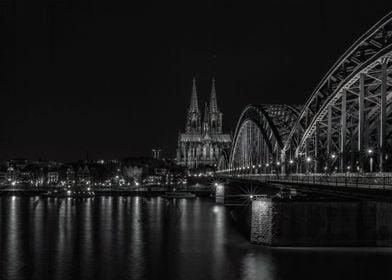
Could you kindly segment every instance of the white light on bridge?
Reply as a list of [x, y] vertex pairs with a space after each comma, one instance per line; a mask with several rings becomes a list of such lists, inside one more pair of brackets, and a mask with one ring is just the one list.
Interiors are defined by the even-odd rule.
[[373, 152], [373, 150], [372, 149], [368, 149], [367, 153], [368, 151], [368, 154], [372, 154]]
[[279, 160], [276, 164], [279, 166], [280, 164]]
[[309, 158], [308, 156], [306, 159], [307, 162], [310, 162], [311, 160], [310, 156]]
[[336, 157], [336, 154], [332, 154], [331, 157], [333, 159], [337, 158]]
[[292, 160], [290, 160], [289, 163], [292, 164], [295, 162]]

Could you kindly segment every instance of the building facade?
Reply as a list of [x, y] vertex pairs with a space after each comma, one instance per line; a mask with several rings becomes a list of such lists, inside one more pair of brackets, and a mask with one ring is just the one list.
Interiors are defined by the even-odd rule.
[[196, 80], [193, 78], [193, 82], [190, 105], [188, 110], [185, 133], [179, 133], [176, 160], [177, 158], [177, 164], [191, 169], [203, 167], [213, 166], [217, 164], [221, 151], [230, 147], [231, 143], [231, 135], [223, 133], [222, 124], [223, 123], [222, 114], [218, 109], [215, 85], [215, 79], [212, 80], [212, 86], [209, 104], [205, 104], [203, 121], [201, 117], [201, 112], [199, 108], [196, 86]]

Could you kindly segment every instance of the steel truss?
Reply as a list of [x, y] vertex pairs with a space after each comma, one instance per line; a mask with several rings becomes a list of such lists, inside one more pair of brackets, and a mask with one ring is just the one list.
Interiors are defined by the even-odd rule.
[[[341, 172], [354, 171], [366, 172], [379, 171], [384, 172], [392, 169], [391, 156], [391, 149], [392, 145], [390, 137], [392, 130], [392, 109], [390, 105], [392, 100], [392, 82], [391, 78], [392, 66], [392, 13], [384, 18], [360, 38], [338, 61], [325, 76], [303, 108], [296, 123], [282, 149], [281, 160], [285, 163], [282, 170], [299, 173]], [[287, 165], [287, 161], [296, 162], [295, 171]]]
[[299, 111], [297, 108], [285, 105], [248, 105], [243, 111], [240, 117], [235, 133], [233, 145], [231, 151], [229, 163], [229, 170], [240, 172], [246, 170], [253, 172], [257, 170], [265, 172], [271, 171], [280, 165], [280, 156], [283, 144], [290, 132], [298, 116]]
[[252, 173], [255, 168], [261, 173], [270, 173], [279, 169], [284, 173], [310, 173], [375, 172], [392, 172], [392, 101], [392, 13], [390, 13], [369, 30], [347, 50], [326, 74], [304, 106], [300, 109], [284, 105], [250, 105], [245, 108], [238, 122], [230, 154], [229, 167], [224, 170], [242, 173]]

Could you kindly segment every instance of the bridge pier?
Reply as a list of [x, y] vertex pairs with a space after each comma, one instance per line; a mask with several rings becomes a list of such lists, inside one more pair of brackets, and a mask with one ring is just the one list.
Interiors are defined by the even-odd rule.
[[216, 203], [220, 204], [224, 204], [225, 202], [225, 186], [221, 184], [217, 184], [215, 190], [215, 199]]
[[263, 197], [252, 200], [251, 211], [251, 232], [250, 241], [254, 244], [262, 244], [272, 246], [373, 246], [377, 247], [386, 246], [392, 246], [392, 206], [391, 202], [346, 200], [304, 199], [293, 199], [267, 198]]

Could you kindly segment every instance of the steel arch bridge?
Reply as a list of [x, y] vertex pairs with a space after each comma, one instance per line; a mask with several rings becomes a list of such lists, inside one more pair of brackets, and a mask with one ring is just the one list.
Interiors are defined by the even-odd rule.
[[283, 146], [292, 127], [298, 117], [299, 111], [296, 107], [285, 105], [248, 105], [243, 111], [238, 122], [235, 133], [229, 160], [229, 169], [239, 170], [262, 168], [266, 172], [280, 165], [279, 159]]
[[256, 168], [260, 168], [260, 173], [269, 173], [281, 171], [285, 173], [358, 172], [392, 172], [392, 13], [389, 13], [355, 42], [337, 61], [326, 74], [311, 95], [305, 105], [301, 108], [284, 105], [250, 105], [245, 108], [238, 122], [230, 154], [228, 170], [233, 171]]

